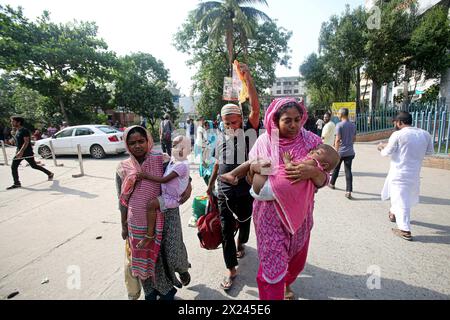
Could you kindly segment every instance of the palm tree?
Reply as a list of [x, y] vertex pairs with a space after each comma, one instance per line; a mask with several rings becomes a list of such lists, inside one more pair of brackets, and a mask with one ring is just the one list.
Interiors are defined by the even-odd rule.
[[200, 3], [195, 13], [196, 18], [201, 28], [205, 29], [209, 28], [210, 33], [209, 40], [217, 45], [222, 42], [223, 36], [225, 37], [229, 60], [230, 67], [234, 60], [234, 39], [235, 33], [239, 35], [240, 44], [243, 48], [245, 60], [247, 60], [247, 55], [248, 39], [253, 37], [256, 23], [260, 20], [267, 21], [272, 21], [265, 13], [250, 6], [244, 6], [242, 5], [262, 4], [268, 7], [267, 0], [222, 0], [218, 1], [209, 1]]

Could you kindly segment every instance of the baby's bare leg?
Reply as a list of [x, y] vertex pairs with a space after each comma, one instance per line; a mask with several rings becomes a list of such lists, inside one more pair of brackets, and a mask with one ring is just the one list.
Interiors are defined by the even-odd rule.
[[147, 235], [151, 237], [153, 237], [156, 223], [156, 211], [160, 209], [160, 205], [158, 199], [153, 199], [149, 204], [147, 211], [147, 225], [148, 223], [147, 230]]

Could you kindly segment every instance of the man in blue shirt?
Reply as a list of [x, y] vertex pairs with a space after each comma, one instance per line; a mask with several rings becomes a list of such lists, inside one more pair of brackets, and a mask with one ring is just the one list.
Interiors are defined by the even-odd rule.
[[349, 121], [349, 111], [346, 107], [339, 110], [339, 117], [341, 122], [336, 125], [336, 134], [335, 143], [334, 147], [338, 152], [341, 158], [339, 165], [334, 170], [330, 183], [330, 187], [335, 190], [335, 184], [339, 174], [342, 163], [344, 161], [346, 180], [346, 198], [352, 199], [353, 186], [352, 163], [353, 159], [355, 158], [354, 143], [356, 139], [356, 125]]

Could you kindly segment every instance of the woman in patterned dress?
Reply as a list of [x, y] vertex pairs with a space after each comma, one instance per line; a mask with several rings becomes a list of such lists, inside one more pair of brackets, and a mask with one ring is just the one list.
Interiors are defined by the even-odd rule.
[[[273, 300], [294, 299], [294, 295], [290, 287], [305, 266], [309, 246], [310, 234], [313, 224], [313, 197], [310, 203], [306, 204], [307, 209], [302, 211], [305, 206], [298, 206], [297, 198], [287, 199], [276, 194], [280, 191], [273, 188], [276, 201], [254, 201], [253, 213], [260, 265], [257, 278], [260, 300]], [[270, 161], [273, 168], [283, 167], [283, 154], [288, 151], [298, 159], [306, 157], [308, 153], [322, 143], [319, 137], [303, 128], [308, 116], [306, 109], [303, 104], [294, 99], [284, 98], [273, 101], [266, 113], [264, 124], [267, 132], [259, 137], [250, 153], [250, 159], [260, 159]], [[295, 188], [297, 183], [311, 179], [317, 187], [323, 187], [329, 179], [329, 175], [317, 167], [300, 164], [294, 165], [268, 177], [270, 182], [282, 175], [293, 181], [293, 186], [288, 188]], [[297, 220], [295, 227], [289, 222]], [[277, 203], [283, 199], [284, 203]], [[297, 218], [301, 216], [301, 221]]]
[[[155, 232], [155, 239], [147, 246], [141, 249], [137, 249], [137, 244], [144, 238], [147, 232], [147, 207], [149, 202], [161, 195], [161, 184], [148, 180], [141, 180], [137, 178], [139, 173], [144, 172], [150, 175], [163, 177], [163, 154], [152, 151], [153, 141], [147, 130], [140, 126], [136, 126], [127, 129], [124, 135], [124, 139], [130, 158], [121, 162], [117, 170], [116, 179], [122, 219], [122, 238], [126, 240], [131, 251], [131, 261], [129, 268], [132, 276], [140, 280], [144, 291], [146, 300], [173, 300], [177, 291], [175, 287], [181, 288], [183, 286], [174, 273], [185, 273], [190, 267], [186, 250], [183, 240], [180, 216], [178, 208], [165, 211], [164, 215], [158, 211]], [[189, 198], [192, 190], [190, 183], [182, 197], [182, 204]]]

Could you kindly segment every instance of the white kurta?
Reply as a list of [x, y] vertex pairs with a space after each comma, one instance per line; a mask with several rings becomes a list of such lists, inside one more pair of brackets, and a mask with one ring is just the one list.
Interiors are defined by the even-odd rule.
[[393, 207], [408, 209], [419, 203], [420, 179], [420, 173], [423, 160], [426, 155], [430, 155], [434, 153], [434, 147], [431, 136], [429, 133], [421, 129], [413, 127], [407, 127], [393, 133], [386, 148], [381, 153], [382, 156], [391, 156], [390, 170], [382, 192], [382, 199], [387, 201], [390, 197]]

